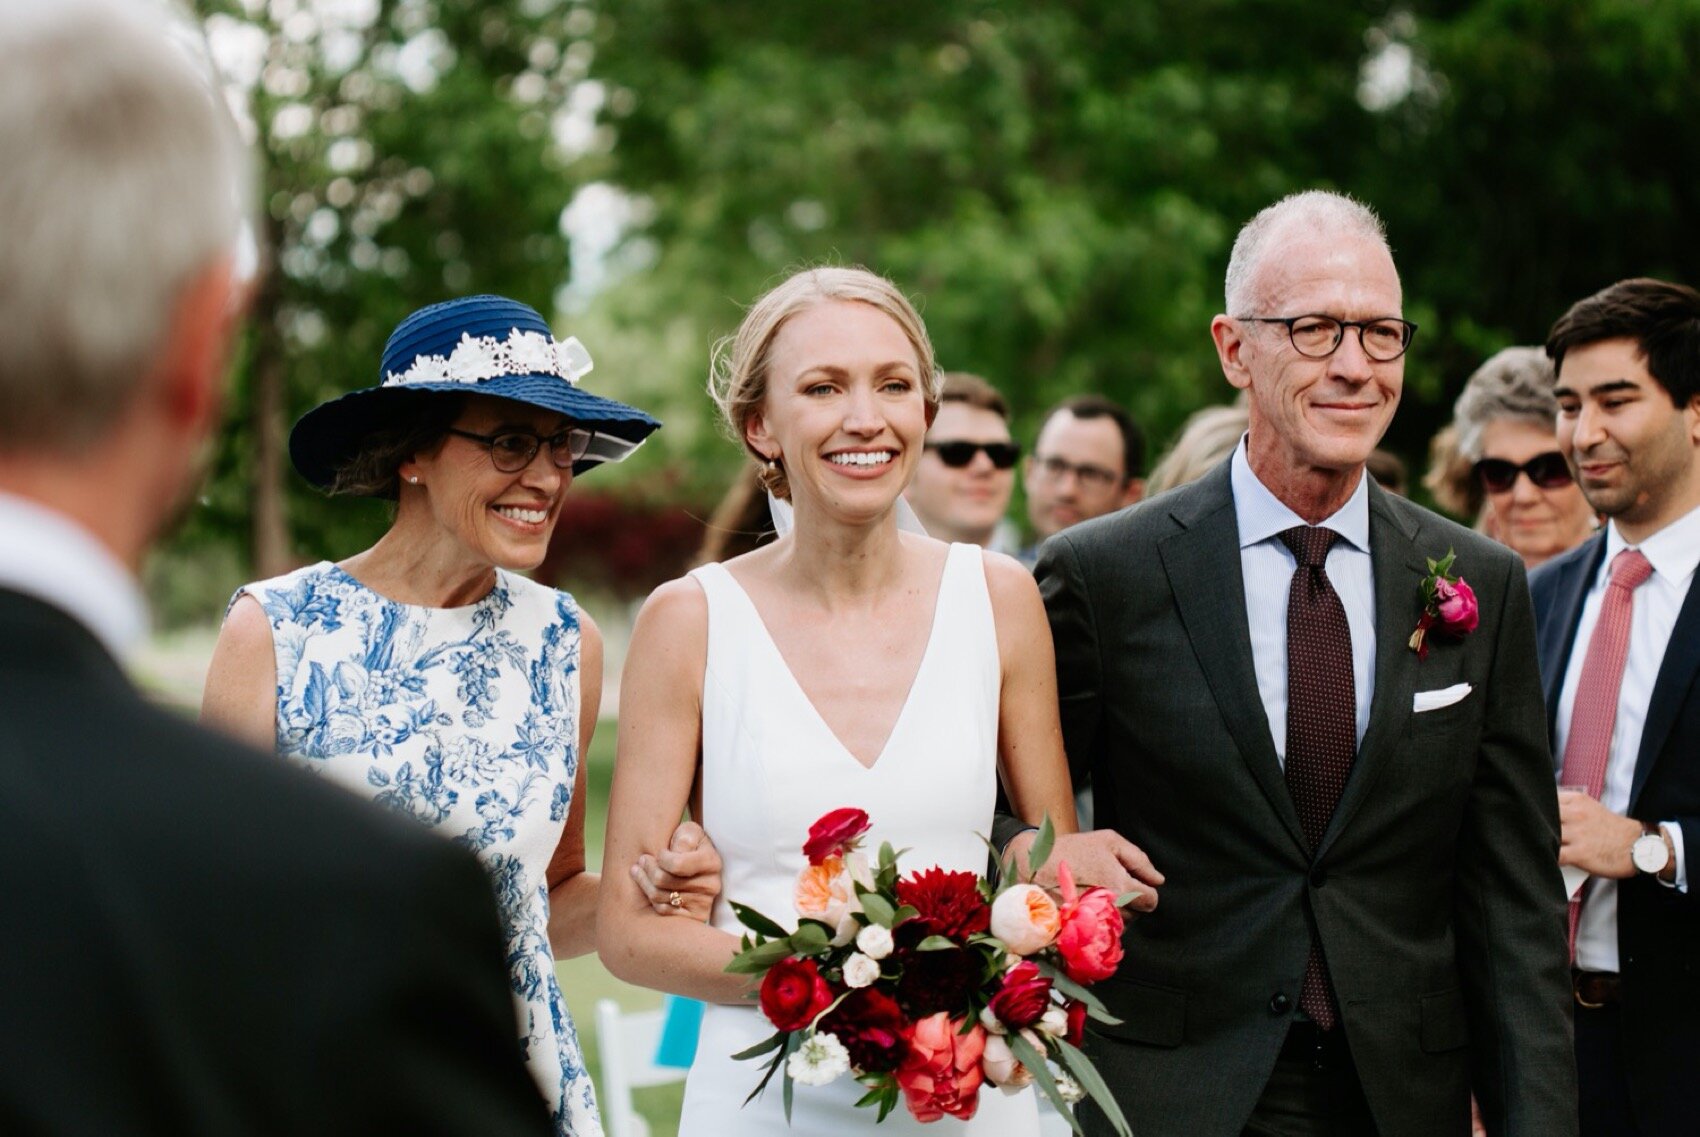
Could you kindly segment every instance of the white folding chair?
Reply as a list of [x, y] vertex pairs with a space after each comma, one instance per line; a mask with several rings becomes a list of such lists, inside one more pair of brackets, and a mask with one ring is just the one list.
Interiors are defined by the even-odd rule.
[[597, 1001], [595, 1012], [602, 1075], [599, 1098], [606, 1137], [650, 1137], [648, 1122], [634, 1110], [632, 1090], [684, 1080], [687, 1071], [681, 1068], [656, 1066], [653, 1061], [661, 1034], [664, 1012], [660, 1009], [626, 1012], [614, 1000], [604, 998]]

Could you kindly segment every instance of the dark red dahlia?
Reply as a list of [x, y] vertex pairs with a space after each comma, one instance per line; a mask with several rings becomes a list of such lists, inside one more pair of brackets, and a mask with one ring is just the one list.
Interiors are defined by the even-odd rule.
[[923, 935], [941, 935], [965, 945], [971, 935], [985, 931], [989, 928], [990, 909], [979, 891], [979, 879], [975, 874], [964, 871], [948, 871], [933, 867], [896, 882], [896, 894], [900, 904], [913, 906], [920, 915], [904, 928], [912, 934], [918, 929]]
[[932, 951], [900, 949], [899, 958], [903, 971], [896, 987], [897, 1000], [910, 1017], [918, 1019], [943, 1011], [955, 1018], [962, 1016], [968, 1008], [970, 995], [978, 988], [982, 980], [983, 964], [979, 954], [959, 947]]
[[908, 1045], [905, 1035], [908, 1024], [897, 1002], [877, 989], [870, 987], [852, 991], [828, 1014], [821, 1019], [817, 1029], [834, 1034], [846, 1048], [853, 1068], [862, 1072], [882, 1072], [896, 1069], [907, 1053]]

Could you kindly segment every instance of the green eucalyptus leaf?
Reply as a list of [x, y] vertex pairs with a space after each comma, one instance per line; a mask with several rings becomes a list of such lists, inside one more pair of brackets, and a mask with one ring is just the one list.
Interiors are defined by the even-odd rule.
[[729, 901], [730, 906], [741, 923], [759, 934], [771, 938], [784, 939], [788, 934], [779, 924], [752, 908], [735, 901]]
[[1083, 1052], [1062, 1039], [1056, 1039], [1056, 1044], [1064, 1065], [1080, 1085], [1095, 1101], [1111, 1123], [1122, 1137], [1131, 1137], [1131, 1130], [1115, 1099], [1100, 1074]]
[[1039, 870], [1050, 856], [1056, 835], [1047, 812], [1043, 819], [1037, 836], [1030, 850], [1028, 858], [1028, 871], [1031, 876], [1036, 876]]

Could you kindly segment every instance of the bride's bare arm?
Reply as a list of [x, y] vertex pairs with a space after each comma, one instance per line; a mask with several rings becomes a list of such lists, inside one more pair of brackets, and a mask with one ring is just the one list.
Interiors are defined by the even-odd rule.
[[[1035, 826], [1048, 813], [1058, 836], [1051, 856], [1038, 875], [1040, 883], [1054, 884], [1057, 862], [1065, 859], [1078, 882], [1106, 887], [1117, 893], [1138, 892], [1134, 907], [1149, 912], [1157, 903], [1157, 888], [1164, 880], [1144, 852], [1116, 832], [1102, 829], [1079, 833], [1077, 824], [1058, 707], [1054, 646], [1043, 602], [1033, 577], [1014, 559], [987, 553], [985, 559], [1000, 652], [1003, 682], [1000, 703], [999, 755], [1001, 780], [1014, 813]], [[1006, 849], [1024, 866], [1034, 835], [1028, 832], [1012, 839]]]
[[623, 673], [616, 768], [611, 789], [598, 917], [598, 947], [604, 963], [617, 977], [635, 984], [719, 1003], [742, 1002], [749, 994], [749, 978], [723, 971], [738, 943], [733, 936], [696, 921], [661, 914], [628, 871], [641, 857], [665, 850], [687, 804], [697, 776], [701, 743], [701, 695], [707, 648], [707, 603], [699, 585], [687, 578], [661, 586], [646, 602], [636, 622]]
[[1078, 830], [1058, 708], [1054, 652], [1043, 603], [1034, 580], [1024, 567], [1010, 557], [988, 553], [984, 559], [1000, 655], [1001, 681], [998, 740], [999, 774], [1015, 815], [1036, 826], [1047, 814], [1058, 834], [1071, 834]]

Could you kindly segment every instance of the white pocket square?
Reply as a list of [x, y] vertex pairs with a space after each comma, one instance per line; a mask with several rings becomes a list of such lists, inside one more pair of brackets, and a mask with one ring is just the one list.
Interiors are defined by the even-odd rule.
[[1423, 713], [1443, 708], [1458, 703], [1468, 696], [1473, 689], [1470, 683], [1459, 683], [1446, 688], [1429, 691], [1419, 691], [1414, 694], [1413, 713]]

